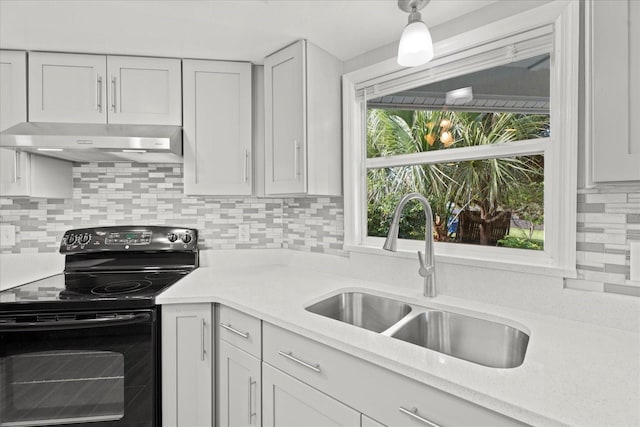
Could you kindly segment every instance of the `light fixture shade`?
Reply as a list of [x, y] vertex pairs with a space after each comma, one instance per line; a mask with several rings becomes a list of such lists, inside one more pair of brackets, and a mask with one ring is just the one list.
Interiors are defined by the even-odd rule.
[[433, 45], [431, 35], [426, 25], [421, 21], [415, 21], [408, 24], [405, 28], [402, 34], [399, 45], [397, 59], [398, 64], [402, 66], [416, 66], [424, 64], [430, 61], [434, 57]]

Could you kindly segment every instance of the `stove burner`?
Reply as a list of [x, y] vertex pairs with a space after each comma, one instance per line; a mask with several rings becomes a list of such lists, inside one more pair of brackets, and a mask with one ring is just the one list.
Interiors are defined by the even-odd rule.
[[100, 296], [106, 296], [124, 294], [134, 292], [138, 292], [152, 285], [151, 280], [126, 280], [109, 283], [109, 284], [94, 287], [91, 291], [92, 294]]

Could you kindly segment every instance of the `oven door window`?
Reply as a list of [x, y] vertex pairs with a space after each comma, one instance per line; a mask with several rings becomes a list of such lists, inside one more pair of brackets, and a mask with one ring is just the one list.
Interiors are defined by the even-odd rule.
[[2, 425], [37, 425], [43, 421], [61, 423], [118, 420], [124, 416], [124, 354], [108, 351], [61, 350], [29, 353], [6, 357], [2, 361], [1, 371], [4, 385], [3, 389], [11, 391], [4, 396], [2, 408]]
[[154, 343], [155, 339], [149, 314], [147, 320], [124, 325], [114, 322], [112, 327], [102, 319], [98, 320], [99, 326], [91, 325], [87, 327], [55, 328], [51, 330], [31, 330], [27, 327], [20, 331], [14, 330], [0, 323], [0, 414], [0, 427], [17, 426], [68, 425], [88, 424], [97, 427], [101, 425], [130, 425], [151, 426], [154, 421], [155, 375]]

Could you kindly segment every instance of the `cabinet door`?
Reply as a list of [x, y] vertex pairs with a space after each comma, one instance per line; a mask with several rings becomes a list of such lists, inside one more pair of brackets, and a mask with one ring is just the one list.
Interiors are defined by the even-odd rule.
[[19, 152], [14, 150], [4, 149], [0, 149], [0, 197], [15, 196], [30, 196], [29, 180], [30, 172], [29, 154], [24, 152]]
[[19, 123], [27, 121], [27, 108], [26, 59], [26, 52], [16, 51], [0, 51], [0, 131], [4, 130]]
[[251, 174], [252, 167], [251, 144], [251, 65], [246, 63], [210, 61], [184, 60], [184, 188], [187, 195], [252, 195]]
[[306, 192], [306, 115], [305, 42], [300, 41], [265, 58], [264, 66], [265, 80], [265, 193], [274, 195], [302, 193]]
[[349, 426], [353, 427], [360, 426], [360, 413], [320, 392], [290, 376], [263, 362], [263, 426], [268, 427], [297, 427], [301, 426], [314, 427]]
[[591, 131], [593, 182], [640, 181], [640, 91], [640, 83], [638, 77], [640, 73], [640, 3], [634, 0], [606, 1], [587, 1], [588, 49], [591, 75], [589, 79], [591, 98], [591, 105], [588, 123]]
[[261, 364], [260, 360], [224, 341], [219, 341], [219, 358], [218, 362], [219, 382], [219, 418], [221, 427], [261, 426]]
[[[0, 131], [4, 130], [19, 123], [27, 121], [27, 106], [26, 59], [26, 52], [14, 51], [0, 51]], [[26, 178], [27, 174], [27, 162], [28, 154], [6, 149], [0, 149], [0, 196], [27, 196], [29, 191]]]
[[107, 60], [107, 72], [109, 81], [108, 102], [109, 109], [108, 122], [114, 124], [146, 124], [169, 125], [182, 125], [182, 118], [181, 103], [182, 99], [181, 88], [181, 61], [176, 59], [109, 56]]
[[98, 55], [86, 55], [34, 52], [29, 54], [29, 120], [35, 122], [106, 123], [106, 87], [107, 83], [105, 79], [106, 57]]
[[213, 426], [213, 348], [212, 308], [211, 304], [187, 304], [183, 305], [162, 305], [162, 414], [163, 426], [179, 427], [188, 426], [192, 427]]

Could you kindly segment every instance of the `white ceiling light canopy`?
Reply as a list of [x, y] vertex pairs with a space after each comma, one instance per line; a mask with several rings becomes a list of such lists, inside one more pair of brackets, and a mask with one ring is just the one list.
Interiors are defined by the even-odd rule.
[[430, 61], [434, 55], [432, 37], [426, 25], [422, 20], [419, 10], [425, 7], [431, 0], [398, 0], [398, 7], [402, 10], [409, 13], [408, 24], [403, 31], [400, 41], [398, 50], [397, 61], [399, 65], [408, 67], [422, 65]]

